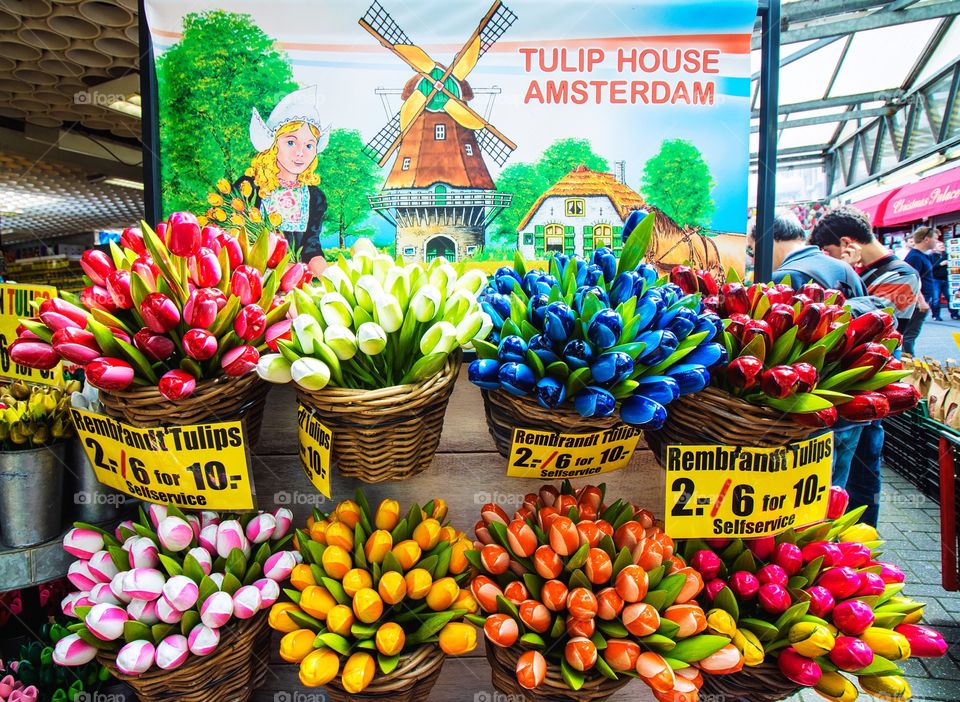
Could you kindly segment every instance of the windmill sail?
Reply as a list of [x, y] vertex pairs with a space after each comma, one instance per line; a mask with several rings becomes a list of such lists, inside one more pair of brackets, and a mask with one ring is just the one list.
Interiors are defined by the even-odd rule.
[[400, 115], [398, 113], [380, 129], [377, 133], [364, 147], [363, 153], [373, 160], [379, 163], [391, 147], [399, 138], [401, 134], [400, 121]]
[[505, 141], [487, 128], [483, 128], [475, 133], [479, 145], [499, 166], [503, 166], [508, 159], [515, 147]]

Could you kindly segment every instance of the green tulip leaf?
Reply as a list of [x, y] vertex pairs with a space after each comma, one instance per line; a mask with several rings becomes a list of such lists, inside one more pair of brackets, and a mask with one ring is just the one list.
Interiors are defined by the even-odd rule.
[[570, 666], [565, 657], [561, 661], [561, 672], [562, 678], [568, 687], [575, 692], [581, 689], [585, 681], [585, 677], [584, 673], [576, 670]]
[[791, 326], [775, 340], [768, 360], [770, 366], [780, 365], [790, 354], [794, 346], [798, 330], [797, 326]]
[[706, 634], [702, 634], [679, 641], [670, 652], [670, 657], [688, 663], [700, 661], [718, 651], [731, 641], [726, 637]]
[[141, 640], [152, 641], [152, 633], [149, 625], [133, 620], [126, 620], [123, 626], [123, 635], [125, 643], [130, 643]]
[[842, 371], [821, 379], [817, 385], [817, 390], [830, 390], [836, 388], [843, 388], [853, 383], [871, 370], [869, 367], [859, 367]]
[[881, 371], [875, 374], [871, 379], [855, 384], [850, 390], [856, 392], [878, 390], [891, 383], [898, 382], [912, 374], [913, 370], [893, 370], [889, 371]]
[[765, 405], [779, 411], [787, 413], [809, 413], [831, 408], [834, 405], [829, 400], [816, 394], [807, 392], [809, 393], [797, 393], [786, 398], [780, 399], [774, 398], [767, 396], [761, 396], [761, 404]]

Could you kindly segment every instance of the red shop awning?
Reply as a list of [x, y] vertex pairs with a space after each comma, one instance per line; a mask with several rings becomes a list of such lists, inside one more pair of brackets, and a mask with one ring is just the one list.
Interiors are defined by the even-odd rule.
[[867, 214], [873, 227], [879, 227], [884, 226], [884, 215], [886, 211], [888, 202], [893, 195], [898, 192], [894, 189], [865, 199], [861, 201], [851, 203], [851, 206], [856, 208]]
[[960, 211], [960, 167], [951, 169], [904, 186], [894, 192], [887, 202], [880, 223], [874, 221], [874, 226], [892, 226], [921, 220], [937, 215]]

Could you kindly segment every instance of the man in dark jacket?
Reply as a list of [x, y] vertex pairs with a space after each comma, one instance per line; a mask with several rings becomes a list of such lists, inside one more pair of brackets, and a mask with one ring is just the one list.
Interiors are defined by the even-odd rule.
[[928, 253], [935, 248], [937, 241], [934, 230], [929, 227], [919, 227], [914, 234], [914, 247], [907, 253], [905, 260], [917, 273], [920, 279], [920, 297], [909, 324], [904, 332], [904, 338], [903, 342], [904, 352], [913, 355], [915, 351], [915, 343], [921, 331], [923, 323], [930, 306], [930, 302], [937, 293], [937, 288], [933, 273], [933, 268]]

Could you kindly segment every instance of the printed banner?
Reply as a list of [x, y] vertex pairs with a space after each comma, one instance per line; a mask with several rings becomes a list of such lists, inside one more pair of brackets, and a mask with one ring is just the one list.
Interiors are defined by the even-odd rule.
[[568, 434], [515, 428], [508, 463], [508, 476], [549, 480], [588, 477], [619, 470], [626, 467], [633, 455], [641, 434], [639, 430], [624, 426], [604, 431], [586, 434]]
[[598, 247], [621, 248], [625, 220], [633, 209], [657, 215], [652, 259], [664, 269], [691, 259], [699, 268], [743, 267], [748, 185], [751, 35], [757, 11], [757, 0], [598, 0], [588, 3], [571, 0], [344, 0], [336, 3], [301, 0], [146, 0], [145, 11], [154, 46], [159, 87], [164, 212], [189, 208], [226, 227], [266, 222], [284, 231], [305, 262], [331, 255], [364, 235], [408, 260], [471, 259], [486, 267], [511, 258], [518, 247], [529, 260], [562, 252], [589, 255]]
[[799, 527], [825, 519], [830, 487], [834, 438], [831, 432], [815, 438], [777, 448], [754, 448], [718, 445], [668, 446], [666, 454], [666, 488], [665, 531], [675, 538], [718, 538], [733, 537], [750, 538], [777, 534], [791, 527]]
[[108, 486], [144, 501], [162, 504], [174, 504], [182, 508], [221, 511], [239, 511], [255, 509], [254, 493], [243, 429], [240, 421], [144, 429], [131, 426], [113, 418], [76, 409], [70, 410], [80, 440], [99, 481]]
[[332, 432], [320, 422], [310, 409], [298, 405], [299, 449], [301, 464], [304, 473], [318, 491], [327, 498], [331, 497], [330, 484], [330, 462], [332, 443]]
[[42, 286], [11, 284], [2, 283], [0, 287], [0, 377], [23, 380], [34, 383], [47, 384], [56, 384], [61, 381], [63, 374], [62, 365], [58, 364], [54, 369], [42, 371], [13, 363], [8, 354], [8, 348], [17, 338], [17, 329], [21, 319], [33, 317], [36, 313], [31, 305], [31, 301], [47, 299], [58, 296], [56, 288], [51, 286]]

